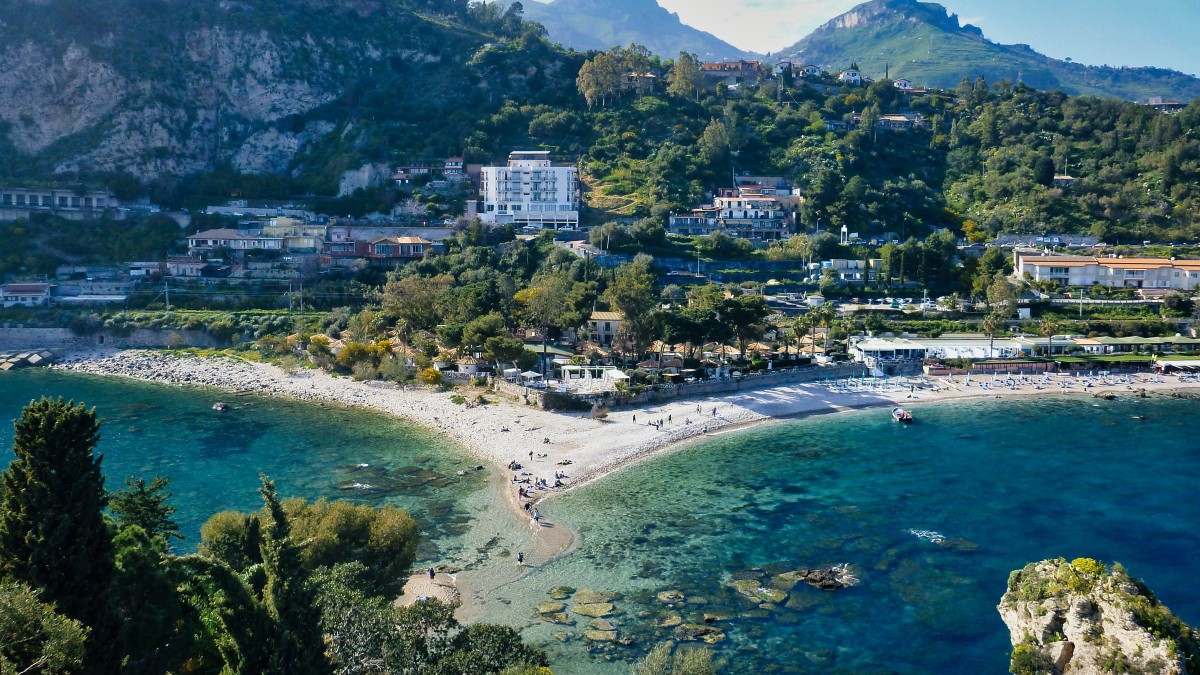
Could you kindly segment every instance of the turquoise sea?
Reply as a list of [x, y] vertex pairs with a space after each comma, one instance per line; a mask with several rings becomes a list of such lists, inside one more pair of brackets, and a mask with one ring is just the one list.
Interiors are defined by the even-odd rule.
[[[628, 667], [611, 663], [670, 637], [673, 628], [654, 628], [655, 617], [677, 610], [685, 622], [702, 623], [705, 612], [733, 618], [713, 622], [729, 636], [716, 647], [730, 673], [808, 673], [843, 672], [960, 673], [1007, 672], [1008, 633], [996, 610], [1010, 571], [1046, 557], [1088, 557], [1123, 563], [1184, 620], [1200, 623], [1200, 586], [1194, 582], [1200, 553], [1200, 402], [1156, 399], [1107, 402], [1072, 398], [918, 406], [912, 426], [898, 425], [881, 409], [777, 423], [723, 436], [624, 471], [586, 489], [553, 499], [543, 510], [582, 532], [579, 550], [502, 589], [490, 611], [527, 627], [526, 635], [551, 650], [562, 673], [617, 673]], [[575, 634], [587, 624], [584, 616], [573, 629], [535, 619], [530, 607], [559, 585], [622, 593], [614, 623], [619, 635], [634, 637], [642, 647], [597, 647], [574, 638], [562, 643], [553, 633]], [[836, 592], [798, 586], [785, 604], [766, 613], [725, 585], [731, 578], [758, 578], [755, 566], [769, 573], [847, 563], [853, 567], [862, 583]], [[662, 590], [676, 590], [704, 603], [668, 608], [655, 597]]]
[[[424, 558], [465, 562], [474, 596], [486, 588], [480, 617], [522, 627], [526, 638], [549, 649], [556, 674], [625, 673], [629, 662], [674, 631], [653, 626], [662, 613], [676, 610], [686, 622], [702, 623], [707, 612], [727, 637], [714, 647], [727, 673], [1005, 672], [1008, 634], [995, 609], [1010, 571], [1040, 558], [1085, 556], [1122, 563], [1186, 621], [1200, 624], [1200, 586], [1193, 581], [1200, 554], [1200, 402], [1162, 399], [1105, 401], [1072, 397], [917, 406], [914, 425], [899, 426], [881, 409], [769, 424], [714, 437], [547, 501], [541, 510], [580, 533], [575, 553], [518, 575], [510, 557], [538, 535], [499, 509], [483, 509], [496, 498], [485, 471], [457, 474], [476, 463], [450, 444], [402, 422], [366, 412], [40, 371], [0, 375], [0, 453], [6, 454], [12, 419], [26, 401], [43, 393], [60, 394], [96, 405], [104, 422], [101, 445], [111, 486], [130, 474], [171, 476], [189, 548], [202, 521], [217, 509], [257, 509], [256, 473], [268, 472], [287, 496], [332, 496], [393, 503], [412, 510], [431, 534]], [[580, 638], [588, 618], [568, 627], [542, 622], [534, 610], [556, 584], [619, 594], [614, 628], [634, 646], [594, 645]], [[843, 563], [851, 565], [862, 583], [832, 593], [798, 586], [784, 604], [763, 611], [728, 587], [728, 580]], [[689, 602], [669, 609], [655, 598], [663, 590], [680, 590]], [[338, 489], [355, 482], [388, 488], [380, 493]], [[210, 410], [214, 400], [229, 400], [236, 409], [221, 415]]]
[[[11, 460], [12, 422], [28, 402], [43, 395], [62, 396], [96, 408], [102, 426], [98, 451], [104, 455], [102, 467], [110, 490], [122, 487], [127, 476], [169, 476], [177, 520], [186, 539], [175, 547], [185, 551], [195, 550], [202, 522], [220, 510], [255, 510], [261, 507], [258, 473], [272, 477], [283, 497], [339, 498], [372, 504], [390, 503], [408, 510], [418, 519], [423, 535], [420, 559], [442, 559], [457, 552], [472, 516], [466, 501], [487, 491], [489, 470], [475, 471], [477, 464], [457, 447], [420, 428], [386, 416], [348, 408], [235, 395], [207, 389], [188, 389], [38, 369], [0, 374], [0, 466]], [[211, 410], [215, 401], [226, 401], [232, 408], [224, 413]]]

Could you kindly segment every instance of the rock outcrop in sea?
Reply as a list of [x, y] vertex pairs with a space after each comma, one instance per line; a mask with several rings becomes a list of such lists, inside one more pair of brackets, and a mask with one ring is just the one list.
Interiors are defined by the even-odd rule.
[[1143, 583], [1130, 577], [1121, 564], [1114, 565], [1111, 571], [1097, 561], [1083, 557], [1069, 562], [1062, 558], [1034, 563], [1012, 573], [998, 609], [1010, 632], [1013, 649], [1011, 667], [1012, 673], [1067, 673], [1083, 675], [1118, 672], [1176, 674], [1200, 672], [1200, 634], [1174, 616]]

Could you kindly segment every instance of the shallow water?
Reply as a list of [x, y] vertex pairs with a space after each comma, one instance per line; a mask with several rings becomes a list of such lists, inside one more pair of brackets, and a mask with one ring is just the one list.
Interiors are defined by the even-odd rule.
[[[705, 612], [731, 616], [715, 623], [729, 636], [715, 647], [726, 672], [1005, 672], [1009, 643], [995, 608], [1010, 571], [1040, 558], [1086, 556], [1123, 563], [1186, 621], [1200, 624], [1200, 588], [1193, 583], [1194, 560], [1200, 559], [1200, 495], [1193, 486], [1200, 469], [1200, 419], [1196, 402], [1165, 400], [1100, 402], [1090, 397], [920, 406], [910, 427], [894, 424], [884, 409], [772, 424], [715, 437], [544, 503], [542, 511], [579, 531], [579, 550], [513, 581], [515, 551], [529, 551], [539, 533], [498, 502], [491, 471], [456, 473], [480, 463], [449, 442], [401, 420], [364, 411], [38, 370], [0, 374], [0, 417], [13, 420], [27, 401], [43, 394], [68, 396], [97, 407], [103, 422], [101, 446], [110, 489], [129, 475], [170, 475], [185, 541], [178, 548], [193, 549], [201, 522], [218, 509], [258, 509], [257, 472], [274, 477], [283, 496], [350, 498], [369, 503], [392, 503], [412, 511], [427, 534], [421, 558], [462, 564], [470, 595], [483, 594], [482, 618], [524, 627], [526, 637], [550, 650], [556, 673], [624, 673], [629, 662], [672, 633], [652, 625], [663, 611], [677, 611], [685, 621], [699, 622]], [[613, 623], [635, 646], [590, 648], [580, 637], [589, 619], [577, 616], [574, 627], [541, 622], [534, 608], [559, 584], [621, 593]], [[780, 608], [761, 610], [725, 585], [757, 565], [773, 575], [789, 569], [849, 563], [862, 583], [833, 593], [798, 586]], [[669, 588], [684, 592], [690, 603], [667, 609], [654, 595]], [[11, 425], [0, 424], [0, 463], [7, 460]], [[384, 491], [338, 489], [354, 483], [389, 487]], [[222, 415], [210, 409], [216, 399], [235, 407]]]
[[[349, 408], [236, 395], [205, 389], [189, 389], [38, 369], [0, 374], [0, 466], [11, 460], [11, 423], [30, 400], [44, 395], [63, 396], [96, 408], [102, 425], [98, 451], [104, 454], [103, 465], [108, 489], [120, 488], [128, 475], [170, 477], [177, 520], [186, 539], [175, 547], [185, 552], [195, 548], [201, 524], [215, 512], [230, 509], [248, 511], [260, 508], [258, 473], [262, 471], [273, 479], [283, 497], [348, 499], [365, 504], [391, 504], [409, 510], [419, 522], [424, 538], [418, 555], [424, 560], [443, 559], [460, 550], [474, 510], [467, 502], [487, 498], [489, 469], [474, 471], [478, 463], [458, 447], [417, 426], [386, 416]], [[227, 401], [232, 409], [222, 413], [211, 410], [215, 401]]]
[[[702, 622], [704, 612], [731, 615], [733, 620], [715, 622], [729, 637], [716, 647], [728, 672], [1006, 672], [1008, 633], [995, 609], [1010, 571], [1043, 557], [1090, 557], [1123, 563], [1186, 621], [1200, 622], [1200, 588], [1193, 583], [1194, 561], [1200, 558], [1200, 496], [1194, 481], [1200, 470], [1200, 423], [1196, 402], [1161, 400], [1103, 402], [1083, 397], [1032, 401], [976, 402], [917, 407], [917, 422], [907, 427], [894, 423], [885, 409], [773, 424], [718, 438], [632, 468], [587, 488], [551, 500], [542, 510], [576, 527], [581, 534], [580, 550], [502, 588], [487, 606], [486, 617], [525, 626], [526, 636], [550, 649], [558, 673], [627, 672], [626, 663], [672, 632], [652, 624], [667, 609], [654, 595], [671, 588], [707, 602], [676, 607], [686, 622]], [[619, 635], [637, 639], [635, 647], [592, 647], [579, 638], [589, 618], [569, 627], [539, 621], [533, 608], [558, 584], [622, 594], [614, 622]], [[830, 593], [798, 585], [785, 604], [763, 611], [725, 585], [756, 565], [770, 573], [849, 562], [862, 583]]]

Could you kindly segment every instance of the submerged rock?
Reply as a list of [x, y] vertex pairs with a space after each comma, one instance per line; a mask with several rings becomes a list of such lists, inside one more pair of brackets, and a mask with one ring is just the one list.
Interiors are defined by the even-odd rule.
[[661, 602], [667, 604], [673, 604], [686, 601], [683, 593], [677, 590], [668, 590], [657, 593], [657, 599]]
[[740, 594], [750, 600], [757, 603], [782, 603], [788, 598], [788, 592], [774, 588], [763, 587], [759, 580], [745, 579], [741, 580], [735, 579], [727, 584]]
[[563, 612], [556, 612], [552, 613], [544, 613], [540, 614], [540, 618], [544, 621], [555, 624], [572, 626], [576, 623], [575, 619]]
[[570, 598], [573, 593], [575, 593], [575, 589], [567, 586], [556, 586], [549, 591], [549, 596], [555, 600], [564, 600]]
[[675, 640], [686, 641], [693, 641], [702, 640], [711, 644], [724, 639], [726, 634], [720, 629], [712, 626], [693, 624], [683, 624], [676, 627], [674, 633]]
[[605, 602], [581, 604], [575, 606], [570, 610], [574, 613], [590, 617], [599, 618], [611, 615], [615, 608], [613, 604]]
[[658, 616], [655, 621], [655, 625], [658, 627], [673, 627], [682, 624], [682, 618], [680, 614], [675, 612], [668, 612]]
[[818, 569], [798, 569], [793, 573], [799, 582], [802, 582], [822, 590], [835, 590], [858, 584], [858, 580], [848, 565], [838, 565], [833, 567]]
[[573, 599], [580, 604], [592, 604], [609, 602], [618, 598], [617, 594], [611, 593], [604, 593], [595, 591], [588, 589], [582, 589], [574, 593]]
[[583, 634], [587, 640], [595, 642], [615, 642], [617, 639], [617, 635], [615, 631], [607, 630], [588, 630]]
[[605, 631], [610, 631], [614, 630], [613, 624], [608, 620], [600, 618], [596, 618], [589, 621], [588, 625], [591, 629]]
[[539, 603], [537, 607], [538, 614], [547, 614], [561, 612], [565, 609], [565, 605], [560, 602], [552, 602], [548, 601]]
[[1186, 663], [1200, 659], [1200, 637], [1162, 605], [1143, 583], [1134, 580], [1117, 564], [1111, 571], [1093, 559], [1082, 558], [1069, 562], [1062, 558], [1033, 563], [1009, 575], [1008, 587], [997, 608], [1011, 635], [1013, 672], [1077, 673], [1087, 675], [1109, 672], [1156, 673], [1174, 675], [1186, 672]]

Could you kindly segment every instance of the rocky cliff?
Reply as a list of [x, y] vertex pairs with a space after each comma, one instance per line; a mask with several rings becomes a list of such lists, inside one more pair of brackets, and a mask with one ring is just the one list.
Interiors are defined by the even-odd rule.
[[1092, 559], [1081, 558], [1070, 562], [1063, 559], [1038, 561], [1012, 573], [998, 609], [1009, 630], [1013, 646], [1012, 669], [1014, 673], [1067, 673], [1083, 675], [1105, 673], [1161, 673], [1170, 675], [1200, 672], [1200, 636], [1163, 606], [1143, 584], [1131, 578], [1119, 564], [1110, 571]]
[[572, 84], [577, 67], [540, 39], [535, 27], [488, 5], [457, 0], [306, 0], [282, 3], [271, 0], [204, 2], [193, 0], [12, 0], [0, 4], [0, 154], [15, 156], [0, 169], [0, 180], [72, 173], [83, 175], [122, 172], [143, 180], [221, 170], [292, 175], [318, 174], [328, 193], [335, 193], [342, 172], [398, 154], [393, 159], [462, 155], [477, 120], [499, 109], [506, 97], [517, 101], [537, 95], [550, 101]]

